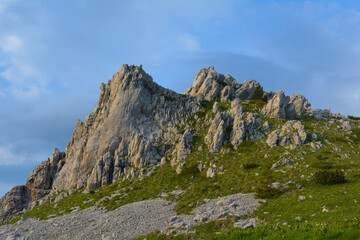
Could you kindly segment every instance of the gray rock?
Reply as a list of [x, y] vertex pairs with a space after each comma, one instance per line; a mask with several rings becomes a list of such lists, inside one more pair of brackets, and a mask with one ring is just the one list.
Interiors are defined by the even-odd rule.
[[200, 96], [206, 100], [211, 101], [221, 97], [225, 100], [229, 97], [227, 91], [230, 93], [229, 89], [222, 91], [227, 86], [234, 87], [232, 86], [238, 85], [235, 80], [229, 75], [225, 76], [216, 72], [212, 66], [207, 69], [202, 69], [197, 72], [195, 79], [192, 85], [186, 92], [187, 95], [196, 96]]
[[282, 127], [281, 130], [275, 130], [270, 133], [267, 138], [266, 142], [270, 147], [281, 146], [285, 146], [289, 144], [297, 145], [301, 145], [305, 144], [308, 140], [308, 135], [300, 121], [294, 120], [289, 120], [291, 121], [287, 121]]
[[66, 192], [62, 192], [55, 198], [55, 202], [59, 202], [60, 200], [65, 198], [68, 197], [68, 193]]
[[[8, 225], [0, 226], [0, 234], [6, 239], [7, 235], [15, 239], [117, 239], [132, 239], [145, 234], [158, 230], [165, 233], [169, 227], [180, 228], [176, 231], [181, 232], [183, 228], [188, 228], [194, 225], [200, 224], [205, 219], [211, 221], [219, 218], [221, 209], [215, 203], [221, 201], [226, 205], [222, 208], [227, 208], [226, 213], [236, 216], [244, 216], [252, 213], [259, 204], [252, 194], [236, 194], [216, 199], [208, 199], [205, 204], [198, 206], [192, 211], [190, 215], [176, 215], [174, 208], [175, 204], [171, 202], [160, 199], [149, 200], [128, 204], [120, 207], [112, 211], [104, 211], [93, 207], [58, 217], [50, 216], [53, 218], [43, 221], [38, 221], [30, 218], [15, 225]], [[251, 223], [254, 227], [256, 224], [256, 219], [247, 219], [241, 227]], [[229, 208], [227, 204], [233, 203], [239, 204], [237, 208]]]
[[289, 99], [285, 96], [284, 91], [279, 91], [279, 92], [275, 94], [273, 98], [269, 101], [265, 107], [263, 108], [262, 113], [266, 115], [271, 118], [277, 118], [286, 119], [286, 109]]
[[221, 146], [226, 143], [226, 131], [228, 127], [230, 124], [230, 119], [227, 113], [217, 113], [210, 126], [208, 133], [205, 138], [205, 143], [207, 143], [209, 148], [210, 153], [211, 152], [218, 152]]
[[208, 168], [207, 173], [206, 171], [206, 176], [209, 178], [211, 178], [215, 176], [216, 175], [216, 171], [212, 168]]
[[299, 94], [295, 94], [290, 97], [285, 96], [284, 91], [280, 91], [273, 96], [273, 97], [262, 110], [262, 113], [266, 115], [271, 118], [290, 119], [296, 118], [304, 114], [308, 110], [310, 109], [310, 105], [305, 97]]
[[257, 86], [261, 86], [260, 85], [257, 81], [253, 80], [245, 80], [240, 89], [237, 90], [235, 94], [235, 97], [240, 99], [242, 100], [246, 100], [253, 99], [253, 95], [255, 90]]

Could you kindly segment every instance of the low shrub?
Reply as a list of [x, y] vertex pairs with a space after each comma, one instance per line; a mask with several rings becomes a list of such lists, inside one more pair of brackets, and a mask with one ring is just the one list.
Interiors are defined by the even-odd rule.
[[279, 194], [279, 190], [275, 188], [273, 188], [267, 185], [263, 184], [256, 188], [255, 194], [256, 198], [265, 199], [273, 198]]
[[260, 166], [259, 164], [255, 162], [252, 162], [248, 161], [250, 162], [246, 162], [243, 164], [243, 168], [246, 169], [252, 169], [256, 168]]
[[260, 85], [259, 85], [255, 88], [253, 96], [254, 99], [258, 99], [262, 100], [263, 98], [264, 90], [263, 92], [263, 87]]
[[315, 182], [324, 185], [332, 185], [336, 184], [345, 183], [346, 181], [344, 174], [344, 173], [338, 170], [334, 171], [328, 170], [322, 170], [315, 172], [314, 176]]
[[354, 120], [360, 120], [360, 117], [352, 116], [353, 115], [348, 115], [348, 118]]

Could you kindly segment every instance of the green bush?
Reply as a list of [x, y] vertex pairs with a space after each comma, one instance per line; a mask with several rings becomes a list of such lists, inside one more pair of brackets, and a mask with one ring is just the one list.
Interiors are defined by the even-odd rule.
[[265, 199], [273, 198], [277, 195], [279, 194], [279, 190], [275, 188], [273, 188], [265, 184], [262, 184], [256, 188], [255, 194], [256, 198]]
[[348, 118], [354, 120], [360, 120], [360, 117], [352, 116], [353, 115], [348, 115]]
[[315, 182], [324, 185], [332, 185], [346, 182], [346, 180], [343, 172], [342, 172], [338, 170], [334, 171], [326, 170], [322, 170], [315, 172], [314, 176], [315, 180]]
[[260, 85], [258, 85], [255, 89], [253, 96], [254, 99], [258, 99], [262, 100], [263, 98], [264, 90], [263, 92], [263, 87]]
[[260, 166], [258, 163], [254, 162], [247, 161], [249, 162], [245, 162], [243, 165], [243, 168], [246, 169], [252, 169], [256, 168]]
[[279, 195], [280, 191], [279, 189], [273, 188], [271, 187], [271, 183], [275, 181], [276, 181], [273, 175], [273, 171], [271, 169], [271, 165], [269, 164], [263, 166], [263, 169], [260, 176], [260, 182], [258, 186], [256, 187], [255, 191], [255, 195], [257, 198], [266, 199], [273, 198]]

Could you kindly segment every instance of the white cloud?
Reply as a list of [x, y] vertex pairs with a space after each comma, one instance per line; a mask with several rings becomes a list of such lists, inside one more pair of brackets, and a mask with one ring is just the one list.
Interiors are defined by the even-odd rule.
[[3, 38], [1, 42], [1, 47], [4, 52], [15, 52], [21, 49], [22, 45], [23, 45], [22, 40], [17, 36], [13, 35], [9, 35], [4, 37]]
[[32, 85], [26, 88], [11, 87], [10, 90], [10, 91], [15, 98], [22, 99], [31, 98], [39, 96], [41, 92], [45, 92], [46, 90], [34, 85]]
[[201, 48], [200, 44], [196, 38], [197, 37], [184, 33], [186, 34], [182, 34], [179, 39], [180, 40], [180, 44], [186, 49], [184, 50], [191, 51], [199, 51]]
[[3, 165], [8, 165], [6, 166], [13, 165], [17, 165], [22, 163], [26, 159], [22, 156], [19, 156], [15, 154], [12, 152], [10, 147], [4, 146], [0, 146], [0, 166]]
[[24, 63], [18, 61], [14, 59], [12, 59], [7, 68], [2, 72], [0, 72], [0, 78], [2, 78], [10, 84], [9, 88], [7, 90], [15, 97], [21, 99], [31, 98], [39, 96], [42, 93], [47, 91], [46, 88], [47, 81], [45, 79], [36, 69]]

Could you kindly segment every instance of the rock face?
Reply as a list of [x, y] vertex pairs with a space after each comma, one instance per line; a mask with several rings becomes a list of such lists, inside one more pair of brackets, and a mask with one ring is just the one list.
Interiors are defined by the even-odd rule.
[[65, 157], [65, 153], [55, 149], [52, 154], [50, 159], [44, 161], [39, 165], [31, 172], [25, 185], [16, 186], [9, 192], [0, 200], [0, 224], [4, 223], [10, 220], [14, 214], [23, 210], [27, 208], [29, 203], [33, 201], [37, 200], [45, 196], [50, 193], [53, 181], [57, 173], [61, 168]]
[[206, 100], [211, 101], [221, 97], [225, 99], [230, 99], [231, 91], [233, 89], [239, 88], [241, 86], [229, 75], [225, 76], [216, 72], [212, 66], [207, 69], [202, 69], [197, 72], [195, 79], [192, 85], [186, 92], [187, 95], [196, 96], [200, 96]]
[[73, 136], [66, 150], [66, 156], [64, 165], [53, 183], [53, 189], [60, 190], [72, 188], [77, 185], [80, 181], [88, 176], [87, 188], [92, 189], [108, 183], [123, 173], [125, 166], [140, 167], [157, 164], [161, 159], [164, 152], [159, 151], [172, 132], [176, 132], [176, 124], [184, 116], [193, 114], [199, 109], [200, 103], [195, 97], [184, 97], [174, 92], [159, 86], [152, 79], [141, 67], [123, 65], [107, 84], [101, 84], [101, 91], [99, 99], [93, 113], [87, 116], [84, 123], [79, 121], [76, 123]]
[[289, 119], [293, 119], [298, 117], [304, 114], [306, 110], [310, 110], [310, 105], [305, 97], [299, 94], [295, 94], [290, 97], [285, 96], [284, 91], [280, 91], [276, 93], [263, 109], [261, 112], [271, 118]]
[[243, 114], [243, 110], [241, 102], [237, 97], [231, 103], [231, 107], [228, 111], [224, 112], [220, 112], [217, 101], [214, 103], [213, 112], [217, 114], [211, 122], [211, 124], [207, 134], [205, 138], [205, 142], [208, 146], [210, 152], [219, 152], [221, 146], [230, 142], [237, 150], [238, 145], [245, 140], [250, 140], [254, 141], [259, 139], [264, 138], [269, 129], [269, 125], [261, 126], [264, 120], [259, 114], [255, 113], [248, 113], [247, 115]]
[[256, 87], [260, 86], [260, 85], [257, 81], [253, 80], [245, 80], [243, 84], [240, 89], [237, 90], [235, 94], [235, 97], [243, 100], [248, 100], [253, 98], [254, 90], [255, 92]]
[[65, 157], [65, 153], [59, 151], [56, 147], [51, 156], [51, 158], [43, 162], [39, 165], [31, 172], [29, 176], [26, 184], [26, 188], [30, 190], [32, 200], [35, 200], [43, 197], [49, 193], [52, 187], [53, 182], [58, 172], [62, 167], [64, 163]]
[[230, 126], [231, 119], [230, 119], [228, 114], [224, 113], [217, 113], [211, 124], [209, 131], [205, 138], [205, 143], [209, 144], [209, 148], [210, 152], [218, 152], [221, 146], [226, 143], [227, 128]]
[[270, 133], [267, 138], [266, 142], [270, 147], [281, 146], [285, 146], [291, 144], [295, 145], [293, 146], [301, 145], [307, 142], [308, 138], [308, 134], [305, 130], [303, 125], [302, 125], [300, 121], [292, 120], [287, 122], [282, 126], [281, 130], [275, 130]]
[[22, 186], [17, 186], [15, 187], [4, 196], [1, 198], [0, 203], [0, 224], [4, 224], [12, 219], [13, 215], [23, 210], [27, 205], [31, 201], [30, 192], [25, 186], [21, 185]]

